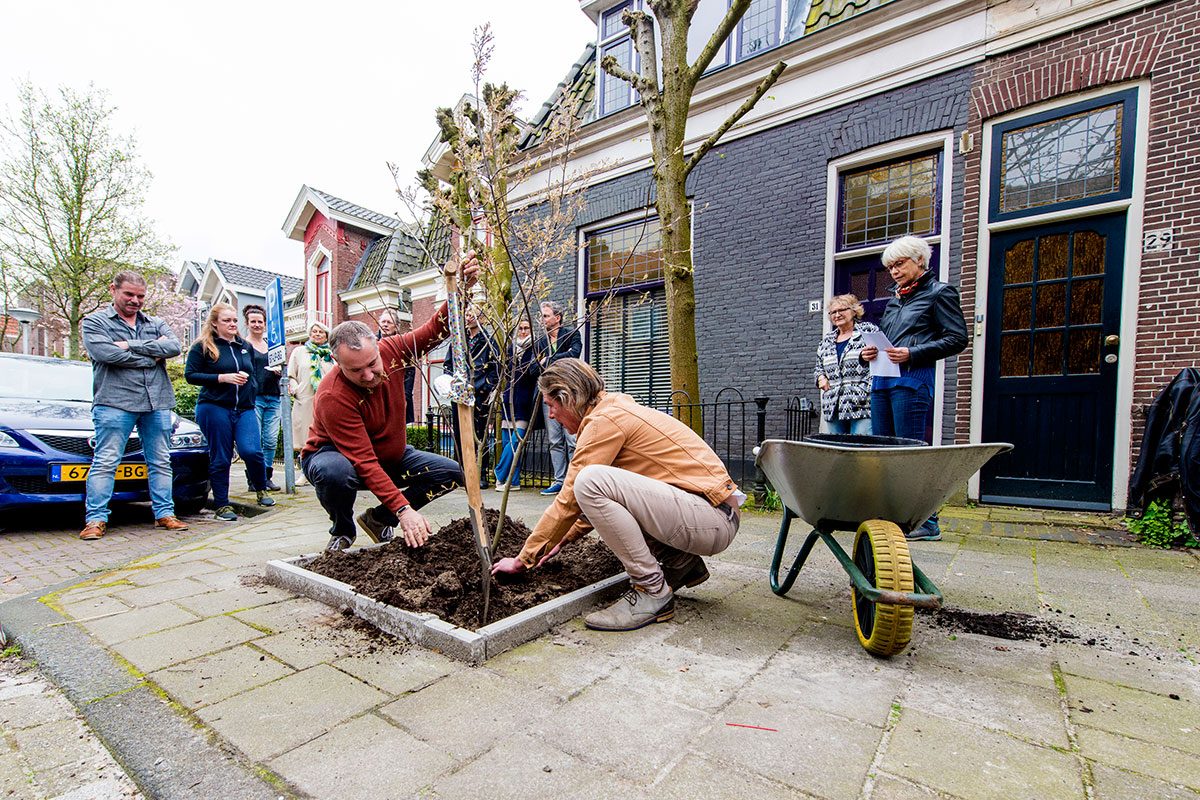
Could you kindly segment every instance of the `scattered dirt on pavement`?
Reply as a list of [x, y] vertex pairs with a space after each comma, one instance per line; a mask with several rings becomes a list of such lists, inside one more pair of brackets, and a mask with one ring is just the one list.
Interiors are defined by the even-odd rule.
[[[409, 548], [399, 541], [379, 547], [323, 554], [306, 565], [307, 569], [351, 585], [362, 594], [407, 611], [432, 613], [451, 623], [469, 629], [476, 628], [482, 600], [481, 569], [469, 519], [464, 517], [448, 523], [421, 548]], [[488, 622], [501, 619], [623, 571], [619, 561], [604, 544], [591, 538], [583, 538], [564, 547], [551, 561], [531, 573], [503, 582], [492, 581]], [[500, 556], [515, 556], [529, 534], [528, 527], [507, 517], [501, 539]], [[486, 509], [487, 528], [493, 532], [499, 511]]]
[[[986, 613], [951, 607], [943, 607], [930, 615], [932, 623], [939, 627], [967, 633], [979, 634], [1007, 640], [1024, 641], [1036, 641], [1044, 644], [1078, 641], [1078, 635], [1056, 624], [1029, 614], [1014, 612]], [[1096, 640], [1091, 640], [1085, 644], [1094, 645]]]

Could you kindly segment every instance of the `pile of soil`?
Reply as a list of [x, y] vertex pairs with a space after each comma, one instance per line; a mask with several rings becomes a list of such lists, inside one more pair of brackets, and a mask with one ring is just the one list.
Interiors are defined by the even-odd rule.
[[962, 632], [977, 634], [1013, 641], [1037, 641], [1043, 643], [1053, 643], [1077, 640], [1078, 635], [1053, 623], [1029, 614], [1016, 612], [986, 613], [944, 606], [932, 615], [932, 621], [936, 626]]
[[[482, 601], [481, 570], [470, 520], [464, 517], [442, 527], [422, 548], [410, 548], [399, 541], [375, 548], [326, 553], [305, 565], [307, 569], [348, 584], [363, 595], [407, 611], [433, 613], [450, 623], [469, 629], [477, 628]], [[604, 544], [592, 538], [583, 538], [564, 547], [553, 559], [537, 569], [491, 585], [488, 623], [501, 619], [621, 572], [621, 563]], [[506, 517], [499, 556], [516, 556], [530, 532], [526, 525]], [[494, 531], [499, 511], [484, 509], [489, 533]]]

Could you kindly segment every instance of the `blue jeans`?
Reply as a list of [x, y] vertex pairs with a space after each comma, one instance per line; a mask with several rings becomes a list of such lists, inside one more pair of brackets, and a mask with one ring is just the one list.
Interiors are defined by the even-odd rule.
[[172, 426], [170, 409], [142, 412], [129, 412], [110, 406], [94, 405], [92, 411], [95, 434], [95, 444], [92, 465], [86, 480], [85, 523], [95, 521], [106, 522], [109, 516], [109, 504], [114, 490], [116, 469], [124, 454], [131, 433], [136, 425], [141, 440], [146, 462], [153, 515], [157, 519], [174, 515], [172, 476], [169, 442]]
[[[352, 463], [334, 447], [328, 445], [303, 457], [301, 467], [306, 478], [314, 488], [319, 501], [328, 514], [332, 523], [330, 536], [346, 536], [353, 541], [356, 535], [353, 509], [358, 491], [366, 488]], [[397, 487], [402, 488], [406, 501], [417, 511], [437, 497], [464, 484], [463, 471], [455, 461], [408, 445], [400, 463], [379, 463]], [[373, 509], [372, 514], [379, 521], [392, 526], [398, 525], [399, 521], [394, 510], [381, 505]]]
[[871, 418], [867, 418], [847, 420], [836, 419], [827, 421], [828, 433], [835, 434], [871, 435], [872, 431], [872, 425]]
[[[894, 436], [921, 440], [931, 444], [926, 438], [926, 432], [933, 410], [931, 394], [926, 390], [903, 386], [894, 386], [887, 388], [873, 388], [871, 395], [871, 409], [872, 431], [875, 435]], [[934, 513], [922, 526], [935, 531], [939, 531], [938, 514]]]
[[554, 475], [554, 482], [560, 484], [564, 482], [569, 464], [575, 450], [575, 436], [567, 432], [559, 422], [550, 418], [548, 408], [543, 403], [543, 412], [550, 454]]
[[265, 466], [269, 471], [273, 464], [280, 433], [280, 427], [281, 399], [280, 395], [260, 395], [256, 397], [255, 410], [260, 428], [261, 449]]
[[[501, 450], [495, 472], [497, 486], [506, 483], [510, 483], [518, 488], [520, 484], [520, 462], [514, 464], [516, 451], [525, 435], [524, 430], [505, 429], [501, 430]], [[512, 472], [510, 477], [509, 473], [510, 468]]]
[[209, 475], [214, 504], [218, 508], [229, 505], [229, 475], [234, 445], [245, 463], [251, 490], [263, 490], [266, 480], [258, 420], [254, 409], [239, 410], [226, 408], [213, 403], [201, 402], [196, 405], [196, 422], [201, 428], [208, 442], [209, 450]]

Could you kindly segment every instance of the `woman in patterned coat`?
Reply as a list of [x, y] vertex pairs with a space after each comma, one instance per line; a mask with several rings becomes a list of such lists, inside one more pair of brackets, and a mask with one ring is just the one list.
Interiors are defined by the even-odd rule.
[[865, 345], [863, 334], [880, 330], [873, 323], [861, 321], [865, 310], [856, 297], [850, 293], [831, 298], [827, 305], [830, 319], [834, 327], [824, 335], [817, 351], [814, 379], [821, 392], [822, 415], [831, 434], [871, 435], [870, 402], [871, 376], [868, 363], [860, 358]]

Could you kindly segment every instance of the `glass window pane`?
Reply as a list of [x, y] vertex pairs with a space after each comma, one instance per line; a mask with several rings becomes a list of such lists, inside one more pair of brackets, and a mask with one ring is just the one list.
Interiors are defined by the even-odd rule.
[[1018, 334], [1003, 334], [1001, 338], [1000, 377], [1025, 377], [1029, 375], [1029, 350], [1030, 336], [1027, 332]]
[[1044, 280], [1062, 278], [1067, 277], [1068, 252], [1070, 237], [1068, 233], [1040, 237], [1038, 248], [1039, 252], [1038, 263], [1038, 280]]
[[611, 290], [663, 281], [663, 263], [660, 226], [656, 217], [645, 222], [591, 234], [587, 238], [587, 290], [590, 295]]
[[670, 395], [670, 377], [664, 290], [660, 287], [646, 292], [635, 292], [589, 301], [589, 357], [592, 365], [604, 379], [608, 390], [629, 393], [642, 403], [662, 402]]
[[1038, 283], [1036, 287], [1036, 328], [1061, 327], [1066, 324], [1066, 291], [1067, 287], [1065, 283]]
[[1074, 251], [1072, 263], [1072, 274], [1076, 276], [1085, 275], [1102, 275], [1105, 271], [1105, 252], [1106, 238], [1100, 234], [1093, 231], [1081, 231], [1074, 234]]
[[628, 30], [627, 26], [622, 22], [621, 17], [623, 10], [633, 5], [627, 2], [621, 4], [615, 8], [603, 14], [601, 28], [601, 36], [603, 40], [622, 32]]
[[1000, 211], [1005, 213], [1107, 194], [1120, 189], [1121, 126], [1124, 106], [1118, 103], [1004, 133], [1001, 142], [1001, 166]]
[[[601, 87], [601, 114], [607, 114], [622, 109], [631, 105], [631, 87], [627, 82], [600, 70], [602, 80]], [[628, 38], [604, 48], [603, 56], [613, 55], [619, 66], [628, 70], [632, 68], [632, 60], [633, 52], [631, 40]]]
[[1063, 330], [1039, 331], [1034, 333], [1033, 357], [1033, 375], [1058, 375], [1063, 373]]
[[926, 235], [937, 232], [937, 169], [939, 154], [932, 153], [890, 164], [875, 166], [842, 176], [842, 225], [841, 248], [889, 241], [904, 235]]
[[1004, 290], [1003, 301], [1002, 330], [1006, 331], [1028, 329], [1032, 328], [1032, 287], [1009, 287]]
[[1032, 279], [1033, 271], [1033, 251], [1034, 239], [1019, 241], [1006, 251], [1004, 264], [1005, 272], [1005, 284], [1029, 283]]
[[1071, 298], [1071, 325], [1097, 324], [1101, 323], [1101, 316], [1103, 296], [1103, 279], [1073, 280], [1070, 288]]
[[1068, 342], [1069, 340], [1067, 372], [1071, 374], [1091, 374], [1098, 373], [1100, 368], [1101, 330], [1094, 328], [1076, 328], [1069, 331]]
[[778, 44], [779, 22], [779, 8], [780, 0], [753, 0], [739, 23], [739, 59], [751, 57]]

